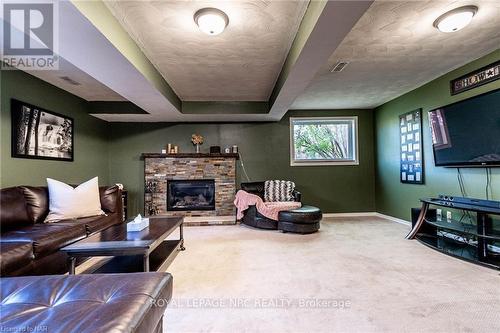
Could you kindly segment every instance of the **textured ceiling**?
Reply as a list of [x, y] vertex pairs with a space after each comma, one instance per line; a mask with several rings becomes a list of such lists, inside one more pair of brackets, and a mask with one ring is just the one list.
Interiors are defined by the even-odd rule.
[[[121, 1], [106, 1], [106, 5], [182, 100], [189, 101], [267, 101], [270, 95], [308, 4], [306, 1]], [[223, 33], [217, 36], [208, 36], [200, 31], [194, 22], [193, 15], [197, 10], [205, 7], [215, 7], [224, 11], [229, 17], [229, 25]]]
[[[127, 100], [91, 76], [82, 71], [63, 58], [59, 57], [59, 70], [43, 70], [25, 71], [28, 73], [51, 84], [80, 97], [88, 101], [125, 101]], [[79, 84], [78, 85], [72, 84], [61, 78], [66, 77]]]
[[[500, 44], [500, 0], [480, 1], [383, 1], [377, 0], [367, 11], [335, 52], [303, 94], [295, 100], [292, 109], [331, 109], [354, 108], [372, 108], [384, 103], [436, 78], [460, 66], [499, 48]], [[439, 16], [449, 10], [464, 5], [477, 5], [479, 10], [470, 25], [458, 32], [449, 34], [440, 32], [433, 27], [433, 21]], [[340, 60], [351, 62], [341, 73], [330, 73], [330, 69]]]

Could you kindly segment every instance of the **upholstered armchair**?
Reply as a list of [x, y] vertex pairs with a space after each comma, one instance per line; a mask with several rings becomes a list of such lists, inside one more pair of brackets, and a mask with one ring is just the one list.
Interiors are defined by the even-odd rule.
[[[244, 213], [244, 215], [241, 221], [242, 223], [253, 227], [265, 229], [278, 229], [278, 221], [272, 220], [260, 214], [257, 210], [255, 206], [250, 206]], [[245, 191], [260, 196], [264, 201], [264, 181], [260, 182], [253, 182], [241, 183], [241, 189]], [[293, 194], [295, 202], [301, 202], [301, 194], [298, 190], [294, 190]]]

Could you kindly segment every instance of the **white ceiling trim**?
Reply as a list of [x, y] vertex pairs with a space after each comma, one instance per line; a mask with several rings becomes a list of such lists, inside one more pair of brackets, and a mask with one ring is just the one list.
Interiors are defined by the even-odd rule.
[[[174, 122], [264, 122], [276, 121], [277, 120], [268, 114], [183, 114], [179, 119]], [[92, 116], [110, 122], [173, 122], [170, 118], [161, 117], [145, 114], [91, 114]]]

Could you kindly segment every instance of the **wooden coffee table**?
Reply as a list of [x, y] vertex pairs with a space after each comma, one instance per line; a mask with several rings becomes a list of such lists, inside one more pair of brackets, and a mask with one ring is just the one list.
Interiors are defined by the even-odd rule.
[[[68, 254], [68, 266], [69, 274], [75, 274], [75, 263], [77, 258], [100, 257], [113, 257], [102, 265], [84, 273], [107, 273], [163, 271], [168, 267], [180, 251], [184, 251], [183, 225], [184, 217], [150, 217], [149, 226], [141, 231], [127, 232], [126, 223], [110, 227], [63, 248], [60, 250]], [[177, 229], [179, 229], [179, 239], [171, 240], [165, 239]]]

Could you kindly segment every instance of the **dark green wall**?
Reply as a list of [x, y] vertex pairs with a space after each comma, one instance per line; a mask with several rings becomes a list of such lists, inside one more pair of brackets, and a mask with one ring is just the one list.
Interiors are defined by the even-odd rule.
[[[449, 93], [449, 81], [466, 73], [500, 59], [500, 49], [493, 53], [443, 76], [417, 89], [378, 107], [374, 112], [369, 110], [291, 111], [278, 123], [205, 124], [125, 123], [108, 124], [88, 115], [94, 105], [20, 71], [1, 71], [1, 148], [0, 183], [1, 187], [23, 184], [45, 184], [45, 177], [51, 177], [76, 184], [97, 175], [102, 183], [122, 182], [129, 189], [131, 213], [143, 212], [143, 172], [144, 162], [140, 158], [141, 152], [159, 152], [166, 143], [178, 144], [183, 152], [195, 151], [189, 140], [192, 133], [200, 133], [207, 139], [202, 147], [207, 152], [210, 145], [238, 145], [249, 176], [252, 180], [277, 179], [290, 179], [295, 181], [302, 192], [305, 202], [321, 207], [324, 212], [362, 212], [375, 211], [409, 220], [411, 207], [418, 206], [418, 198], [443, 193], [458, 195], [459, 190], [456, 178], [456, 169], [438, 168], [434, 167], [428, 121], [426, 112], [437, 107], [471, 97], [500, 87], [500, 80], [452, 97]], [[343, 116], [359, 115], [360, 166], [317, 166], [289, 167], [289, 116]], [[63, 162], [10, 158], [10, 98], [15, 98], [53, 111], [71, 116], [75, 119], [75, 162]], [[426, 185], [413, 185], [401, 184], [399, 180], [399, 138], [398, 115], [422, 107], [424, 111], [424, 153], [426, 177]], [[464, 169], [465, 184], [469, 195], [473, 197], [484, 198], [485, 169]], [[493, 169], [493, 198], [500, 201], [500, 169]], [[245, 181], [240, 164], [238, 170], [238, 182]]]
[[[450, 96], [449, 81], [500, 59], [500, 49], [490, 54], [453, 71], [379, 107], [375, 111], [376, 160], [376, 203], [377, 211], [389, 215], [408, 220], [410, 219], [410, 207], [419, 207], [419, 198], [429, 196], [435, 196], [442, 193], [456, 195], [460, 195], [456, 168], [435, 167], [432, 153], [431, 136], [428, 124], [427, 111], [483, 93], [491, 90], [500, 88], [500, 80], [482, 86], [454, 96]], [[423, 108], [423, 132], [424, 156], [426, 184], [422, 185], [401, 184], [399, 180], [399, 134], [398, 115], [418, 108]], [[486, 180], [485, 169], [480, 168], [476, 169], [462, 169], [465, 180], [465, 185], [469, 196], [479, 198], [485, 198], [485, 190]], [[494, 200], [500, 200], [500, 168], [493, 168], [492, 186]]]
[[[109, 146], [110, 155], [109, 162], [111, 182], [122, 182], [130, 192], [130, 205], [132, 213], [142, 212], [143, 203], [144, 161], [140, 160], [140, 154], [144, 152], [159, 152], [168, 142], [179, 145], [181, 152], [195, 152], [189, 137], [194, 133], [200, 133], [206, 138], [201, 150], [208, 151], [210, 145], [238, 145], [249, 177], [254, 181], [269, 179], [289, 179], [294, 181], [303, 194], [303, 202], [321, 207], [324, 212], [366, 212], [375, 210], [374, 183], [373, 115], [372, 110], [363, 110], [339, 111], [291, 111], [280, 122], [274, 123], [206, 124], [179, 124], [117, 123], [111, 124], [111, 136]], [[313, 166], [291, 167], [289, 157], [289, 116], [346, 116], [356, 114], [359, 118], [359, 132], [360, 166]], [[240, 165], [237, 172], [239, 182], [245, 180]]]
[[[45, 185], [47, 176], [66, 182], [79, 183], [95, 176], [99, 176], [100, 183], [104, 184], [109, 182], [108, 171], [107, 129], [106, 123], [87, 114], [88, 102], [21, 71], [15, 70], [3, 70], [1, 74], [1, 124], [0, 128], [1, 148], [0, 187], [5, 187], [22, 184], [31, 185]], [[38, 106], [42, 108], [72, 117], [75, 122], [75, 143], [74, 162], [66, 162], [11, 158], [11, 122], [10, 103], [11, 97]]]

